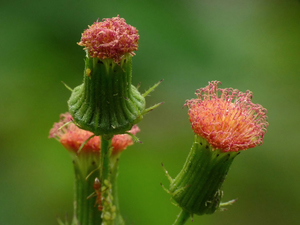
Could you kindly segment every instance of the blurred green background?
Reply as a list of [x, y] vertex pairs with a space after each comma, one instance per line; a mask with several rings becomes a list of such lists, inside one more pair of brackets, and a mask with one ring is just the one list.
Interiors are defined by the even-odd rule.
[[188, 120], [187, 109], [182, 107], [186, 99], [194, 98], [195, 89], [206, 86], [210, 80], [219, 80], [223, 83], [222, 87], [233, 87], [242, 91], [251, 90], [254, 94], [253, 102], [263, 105], [268, 111], [270, 125], [262, 146], [244, 152], [234, 161], [224, 186], [224, 201], [238, 197], [237, 202], [226, 211], [206, 216], [195, 216], [194, 221], [186, 224], [227, 225], [264, 225], [299, 224], [300, 198], [300, 153], [299, 149], [300, 99], [299, 95], [300, 73], [300, 1], [237, 0], [227, 1], [218, 0], [116, 1], [82, 1], [35, 0], [31, 1], [2, 1], [0, 8], [0, 65], [0, 151], [0, 225], [57, 224], [56, 217], [72, 216], [73, 182], [73, 173], [71, 160], [68, 154], [58, 142], [48, 138], [48, 133], [54, 122], [58, 121], [60, 113], [67, 111], [67, 101], [71, 93], [61, 84], [61, 80], [73, 88], [81, 83], [84, 66], [84, 51], [77, 44], [83, 31], [96, 20], [119, 15], [139, 30], [140, 38], [139, 50], [133, 60], [133, 84], [142, 83], [141, 90], [145, 90], [161, 79], [165, 80], [147, 99], [148, 106], [161, 101], [166, 103], [146, 116], [139, 125], [142, 130], [138, 136], [143, 143], [129, 147], [123, 154], [120, 161], [119, 186], [120, 202], [123, 215], [128, 225], [165, 225], [172, 224], [180, 210], [170, 203], [170, 197], [160, 188], [160, 181], [168, 187], [168, 182], [160, 165], [162, 161], [172, 177], [181, 169], [193, 141], [193, 134]]

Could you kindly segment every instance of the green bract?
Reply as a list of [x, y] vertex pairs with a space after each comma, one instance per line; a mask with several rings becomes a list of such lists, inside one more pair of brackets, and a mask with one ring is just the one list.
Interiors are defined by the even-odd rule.
[[171, 194], [172, 198], [182, 209], [190, 214], [195, 214], [199, 215], [212, 213], [222, 205], [227, 205], [230, 203], [220, 204], [222, 196], [221, 188], [231, 164], [233, 160], [239, 153], [237, 152], [221, 152], [219, 149], [213, 150], [207, 141], [198, 135], [195, 135], [195, 140], [188, 156], [182, 170], [180, 172], [175, 179], [169, 178], [171, 182], [169, 189], [167, 191]]
[[85, 68], [83, 84], [80, 85], [74, 89], [68, 103], [70, 112], [74, 120], [79, 126], [81, 128], [92, 132], [96, 135], [106, 135], [110, 136], [124, 133], [132, 128], [133, 125], [137, 123], [142, 119], [142, 115], [145, 109], [145, 100], [144, 96], [140, 94], [136, 87], [131, 84], [132, 74], [132, 57], [128, 53], [118, 64], [113, 61], [115, 60], [109, 58], [103, 59], [87, 57], [85, 63]]

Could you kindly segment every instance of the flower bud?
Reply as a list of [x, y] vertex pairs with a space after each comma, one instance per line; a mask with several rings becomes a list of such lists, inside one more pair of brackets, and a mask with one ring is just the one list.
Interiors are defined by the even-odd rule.
[[134, 51], [138, 49], [138, 42], [139, 36], [135, 28], [127, 24], [123, 18], [115, 17], [111, 19], [107, 19], [102, 22], [96, 22], [83, 32], [81, 40], [78, 44], [85, 47], [87, 54], [85, 62], [85, 66], [83, 83], [74, 89], [68, 102], [69, 111], [77, 125], [82, 129], [90, 131], [96, 135], [105, 135], [109, 137], [113, 135], [124, 133], [132, 128], [133, 125], [137, 123], [142, 119], [145, 108], [145, 99], [131, 83], [132, 75], [132, 58]]
[[233, 203], [220, 203], [223, 195], [221, 188], [233, 160], [241, 151], [262, 144], [268, 123], [266, 114], [267, 110], [260, 105], [251, 103], [252, 93], [248, 91], [244, 93], [231, 89], [219, 89], [218, 86], [221, 82], [213, 81], [207, 87], [197, 90], [196, 94], [198, 98], [186, 101], [186, 105], [189, 109], [189, 118], [195, 135], [195, 139], [190, 152], [182, 169], [175, 179], [169, 178], [171, 182], [170, 187], [167, 191], [172, 195], [172, 199], [186, 212], [199, 215], [212, 213], [223, 205], [227, 205]]

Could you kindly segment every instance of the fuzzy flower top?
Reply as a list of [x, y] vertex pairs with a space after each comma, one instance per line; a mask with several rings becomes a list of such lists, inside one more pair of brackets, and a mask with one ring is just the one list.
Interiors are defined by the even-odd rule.
[[111, 58], [117, 63], [119, 63], [124, 55], [128, 52], [131, 56], [136, 54], [132, 51], [138, 51], [138, 45], [139, 37], [137, 29], [135, 27], [128, 25], [124, 19], [118, 17], [103, 19], [102, 23], [97, 21], [82, 33], [81, 41], [77, 44], [86, 47], [83, 49], [86, 49], [91, 57], [97, 57], [100, 59]]
[[[82, 144], [91, 136], [93, 135], [93, 133], [79, 128], [73, 123], [70, 123], [63, 127], [62, 126], [68, 122], [72, 121], [72, 117], [69, 113], [65, 113], [60, 115], [60, 120], [58, 123], [54, 123], [53, 127], [50, 131], [49, 138], [54, 138], [58, 140], [67, 150], [77, 152]], [[133, 141], [131, 136], [127, 134], [122, 134], [113, 136], [111, 144], [113, 148], [112, 150], [112, 154], [115, 154], [127, 148], [127, 146], [132, 145]], [[81, 151], [84, 152], [100, 152], [101, 141], [99, 137], [95, 136], [88, 141], [83, 147]], [[141, 130], [135, 124], [129, 132], [134, 135]]]
[[224, 152], [245, 150], [262, 144], [264, 136], [267, 130], [268, 123], [267, 110], [260, 105], [252, 103], [252, 92], [248, 91], [243, 93], [236, 89], [229, 88], [221, 89], [217, 87], [222, 83], [218, 81], [212, 81], [205, 88], [201, 88], [196, 91], [197, 99], [187, 100], [185, 104], [189, 109], [189, 119], [191, 123], [193, 131], [198, 135], [206, 139], [211, 145], [213, 149], [219, 149]]

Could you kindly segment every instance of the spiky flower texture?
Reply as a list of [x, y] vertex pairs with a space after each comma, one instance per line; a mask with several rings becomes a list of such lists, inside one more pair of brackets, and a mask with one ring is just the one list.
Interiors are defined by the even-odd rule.
[[136, 28], [126, 23], [125, 19], [117, 17], [103, 19], [102, 22], [97, 21], [87, 29], [86, 29], [82, 35], [81, 41], [77, 44], [85, 47], [91, 57], [98, 57], [99, 59], [112, 58], [117, 63], [119, 63], [124, 55], [128, 53], [132, 56], [136, 54], [132, 51], [138, 51], [138, 45], [139, 37], [138, 32]]
[[267, 130], [268, 122], [267, 123], [268, 117], [266, 116], [267, 110], [260, 105], [252, 103], [252, 92], [248, 91], [243, 93], [236, 89], [228, 88], [222, 89], [217, 87], [222, 83], [218, 81], [211, 81], [209, 85], [196, 91], [197, 99], [187, 100], [185, 104], [189, 109], [189, 119], [191, 123], [193, 131], [198, 135], [206, 139], [213, 149], [219, 149], [223, 152], [238, 151], [254, 147], [263, 143], [264, 136]]

